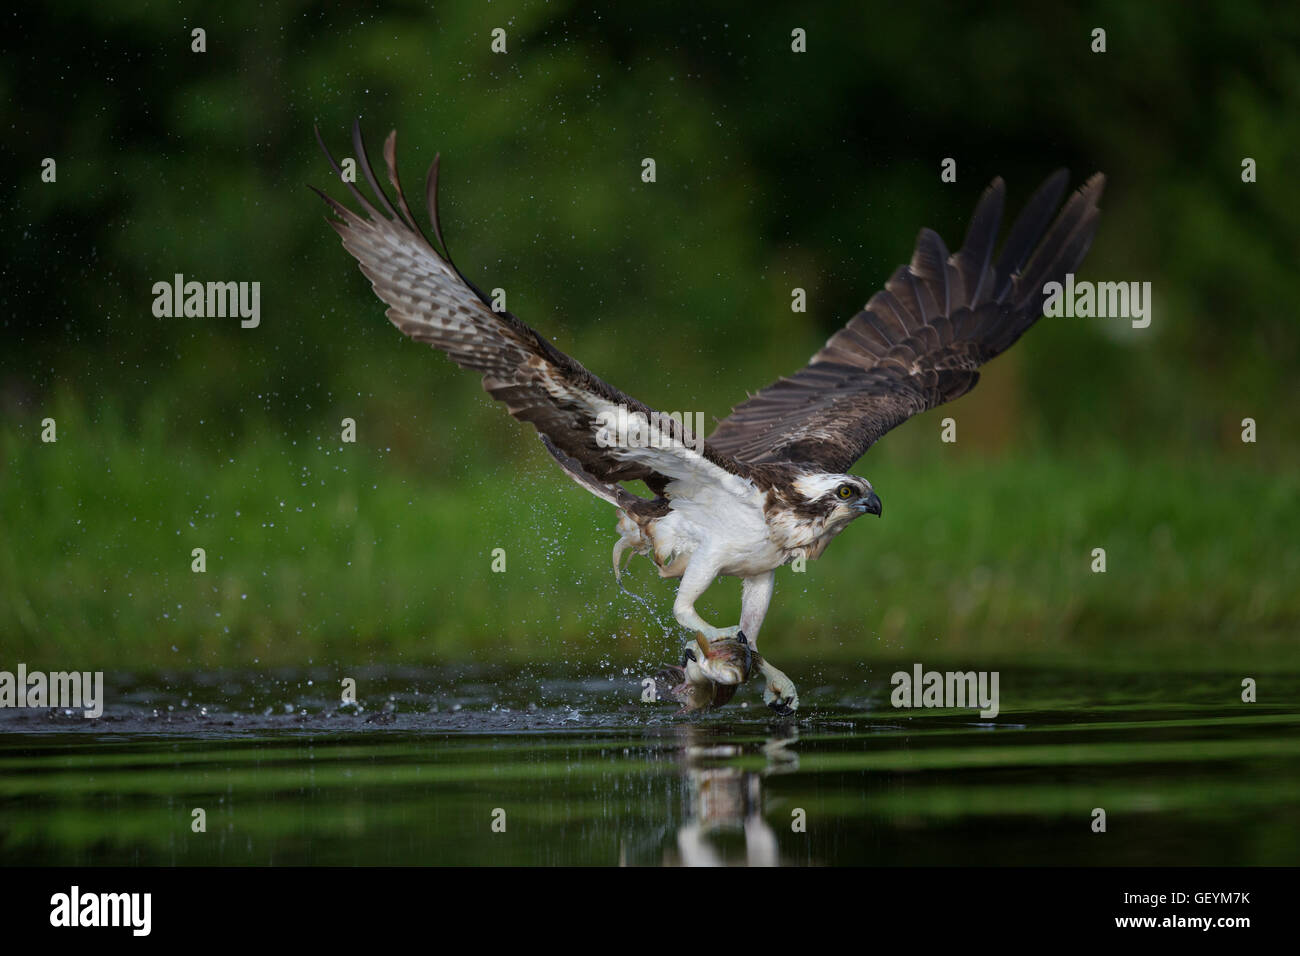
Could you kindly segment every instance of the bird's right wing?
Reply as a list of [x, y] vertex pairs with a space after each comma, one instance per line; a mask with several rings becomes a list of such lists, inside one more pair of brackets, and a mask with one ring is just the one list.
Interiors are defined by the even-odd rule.
[[437, 210], [438, 158], [434, 159], [427, 178], [427, 205], [441, 252], [430, 243], [415, 222], [400, 184], [395, 157], [395, 131], [385, 140], [384, 153], [389, 180], [396, 191], [397, 209], [377, 182], [356, 123], [352, 134], [358, 162], [382, 210], [370, 202], [347, 180], [322, 140], [321, 147], [365, 215], [359, 215], [318, 190], [338, 218], [327, 218], [372, 284], [377, 296], [389, 305], [387, 316], [409, 338], [435, 346], [462, 367], [480, 373], [485, 391], [504, 404], [511, 415], [532, 425], [585, 473], [606, 484], [642, 479], [658, 494], [671, 480], [705, 477], [714, 482], [731, 483], [737, 479], [703, 444], [702, 436], [690, 436], [676, 419], [661, 417], [660, 442], [654, 447], [638, 446], [602, 427], [601, 416], [620, 409], [651, 419], [655, 411], [597, 377], [510, 313], [493, 311], [487, 297], [457, 269], [446, 252]]

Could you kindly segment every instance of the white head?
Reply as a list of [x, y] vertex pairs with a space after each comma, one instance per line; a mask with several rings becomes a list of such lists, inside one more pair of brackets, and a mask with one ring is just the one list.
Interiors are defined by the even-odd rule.
[[794, 488], [803, 501], [794, 509], [803, 516], [824, 518], [826, 529], [838, 530], [853, 520], [865, 514], [880, 516], [882, 512], [882, 502], [866, 479], [854, 475], [823, 473], [813, 473], [796, 478]]

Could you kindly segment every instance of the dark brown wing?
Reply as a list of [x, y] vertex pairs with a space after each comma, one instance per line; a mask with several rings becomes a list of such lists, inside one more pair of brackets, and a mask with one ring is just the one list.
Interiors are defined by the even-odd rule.
[[[597, 439], [597, 416], [613, 405], [650, 417], [653, 410], [595, 376], [509, 312], [494, 312], [487, 297], [455, 267], [446, 251], [437, 210], [438, 158], [433, 161], [427, 180], [427, 204], [441, 252], [428, 241], [413, 218], [400, 184], [395, 158], [395, 131], [385, 140], [384, 153], [389, 180], [396, 191], [397, 210], [377, 183], [357, 124], [352, 132], [358, 162], [382, 210], [376, 207], [353, 185], [344, 181], [366, 215], [359, 215], [317, 190], [339, 218], [327, 218], [372, 284], [375, 292], [388, 305], [387, 316], [406, 336], [440, 349], [461, 366], [481, 374], [483, 387], [517, 419], [529, 422], [587, 474], [605, 483], [642, 479], [658, 492], [673, 476], [700, 467], [699, 455], [683, 447], [631, 450], [603, 446]], [[680, 424], [668, 418], [664, 424], [679, 439]], [[321, 146], [341, 179], [343, 173], [322, 141]]]
[[940, 236], [926, 228], [920, 232], [911, 264], [899, 268], [880, 292], [812, 358], [805, 368], [774, 383], [736, 407], [708, 438], [710, 448], [744, 462], [809, 461], [833, 472], [846, 472], [878, 438], [910, 417], [967, 393], [978, 380], [977, 368], [1012, 345], [1042, 314], [1044, 285], [1078, 269], [1096, 231], [1104, 177], [1097, 173], [1071, 197], [1049, 230], [1047, 226], [1065, 190], [1069, 175], [1062, 169], [1043, 182], [1015, 223], [996, 262], [993, 253], [1006, 192], [1000, 177], [988, 187], [977, 206], [960, 251], [950, 256]]

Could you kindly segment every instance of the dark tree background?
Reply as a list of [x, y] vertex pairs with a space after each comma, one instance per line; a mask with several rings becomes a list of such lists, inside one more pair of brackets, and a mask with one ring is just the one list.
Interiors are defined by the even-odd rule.
[[[1023, 495], [1085, 496], [1089, 470], [1074, 455], [1131, 456], [1134, 482], [1164, 483], [1186, 506], [1177, 520], [1232, 523], [1250, 505], [1203, 483], [1228, 459], [1257, 477], [1237, 488], [1294, 488], [1300, 331], [1292, 289], [1300, 248], [1300, 24], [1294, 3], [937, 4], [750, 4], [720, 13], [700, 4], [457, 3], [124, 3], [25, 4], [6, 13], [0, 76], [5, 105], [3, 283], [0, 287], [0, 398], [5, 440], [8, 632], [42, 645], [59, 588], [94, 590], [103, 573], [154, 547], [117, 528], [115, 558], [51, 513], [60, 497], [100, 483], [79, 464], [51, 477], [31, 458], [40, 420], [56, 408], [98, 442], [136, 449], [140, 488], [182, 463], [203, 475], [255, 447], [288, 463], [351, 414], [378, 458], [376, 484], [400, 482], [402, 495], [479, 502], [494, 484], [522, 503], [538, 480], [556, 481], [534, 441], [488, 403], [471, 379], [397, 334], [330, 229], [309, 183], [342, 195], [312, 137], [315, 123], [337, 154], [348, 155], [351, 118], [359, 115], [373, 152], [397, 126], [400, 162], [414, 194], [433, 153], [442, 152], [443, 226], [461, 269], [588, 366], [654, 406], [720, 415], [750, 390], [799, 365], [909, 257], [918, 227], [931, 225], [955, 248], [980, 190], [997, 174], [1008, 180], [1013, 211], [1052, 168], [1069, 166], [1075, 184], [1097, 169], [1109, 176], [1101, 226], [1083, 278], [1152, 283], [1155, 318], [1144, 331], [1118, 319], [1048, 319], [990, 368], [978, 390], [945, 410], [963, 423], [953, 468], [1046, 455], [1078, 484], [1044, 488], [1026, 473]], [[261, 282], [261, 327], [245, 331], [232, 319], [155, 319], [151, 286], [178, 273], [189, 279]], [[899, 430], [875, 451], [878, 469], [933, 460], [938, 419]], [[447, 604], [396, 588], [400, 630], [427, 628]], [[297, 582], [303, 604], [275, 611], [280, 626], [300, 614], [324, 633], [349, 613], [316, 614], [319, 586]], [[112, 626], [125, 597], [116, 593], [84, 612], [85, 632]], [[1265, 594], [1267, 628], [1286, 631], [1295, 621], [1277, 586]], [[1133, 615], [1096, 596], [1093, 627], [1133, 626]], [[1263, 574], [1297, 561], [1280, 538], [1256, 553]], [[1206, 626], [1229, 627], [1241, 592], [1202, 613]], [[1255, 417], [1262, 437], [1244, 460], [1240, 421]], [[573, 563], [609, 518], [562, 549]], [[127, 492], [94, 504], [104, 514], [134, 507]], [[808, 290], [808, 312], [791, 313], [791, 288]], [[957, 183], [939, 181], [942, 158], [957, 159]], [[642, 158], [656, 159], [657, 182], [641, 182]], [[807, 53], [791, 52], [792, 29], [807, 31]], [[306, 540], [337, 540], [325, 527], [300, 529]], [[228, 640], [250, 640], [258, 625], [246, 619]], [[1174, 575], [1165, 602], [1196, 585]], [[1244, 157], [1258, 162], [1258, 182], [1242, 182]], [[490, 51], [493, 29], [506, 30], [507, 53]], [[44, 158], [57, 160], [57, 182], [41, 182]], [[206, 30], [206, 53], [191, 51], [192, 29]], [[1106, 29], [1106, 53], [1091, 52], [1096, 27]], [[1149, 513], [1113, 518], [1158, 527]], [[164, 588], [183, 587], [183, 561]], [[981, 508], [974, 470], [968, 507]], [[219, 524], [221, 507], [194, 506]]]

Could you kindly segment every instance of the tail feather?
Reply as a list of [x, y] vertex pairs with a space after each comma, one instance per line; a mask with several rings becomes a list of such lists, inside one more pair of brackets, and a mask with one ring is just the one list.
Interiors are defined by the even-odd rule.
[[596, 496], [619, 508], [625, 508], [645, 500], [628, 492], [619, 485], [612, 485], [601, 481], [593, 476], [583, 468], [580, 462], [560, 449], [545, 434], [539, 434], [539, 438], [546, 449], [570, 477], [581, 486]]

